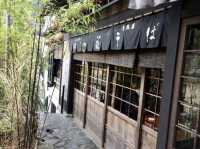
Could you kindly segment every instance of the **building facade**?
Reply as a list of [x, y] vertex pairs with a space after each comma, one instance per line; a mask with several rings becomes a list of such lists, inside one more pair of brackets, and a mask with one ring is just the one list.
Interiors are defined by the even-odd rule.
[[61, 74], [67, 78], [62, 78], [61, 89], [61, 99], [66, 102], [61, 104], [65, 109], [67, 113], [72, 113], [78, 124], [85, 129], [88, 134], [100, 148], [113, 149], [200, 149], [200, 115], [199, 117], [200, 106], [199, 98], [200, 92], [199, 88], [200, 72], [200, 51], [200, 14], [198, 2], [194, 0], [169, 2], [140, 9], [127, 9], [133, 6], [133, 1], [118, 1], [113, 0], [102, 7], [101, 12], [102, 16], [98, 18], [97, 31], [75, 36], [66, 39], [65, 44], [67, 52], [66, 63], [62, 68], [67, 70]]

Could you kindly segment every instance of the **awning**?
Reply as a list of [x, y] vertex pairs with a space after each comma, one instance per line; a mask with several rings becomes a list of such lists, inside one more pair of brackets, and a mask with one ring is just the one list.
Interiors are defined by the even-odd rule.
[[93, 51], [95, 52], [104, 51], [108, 51], [106, 50], [110, 49], [111, 40], [113, 33], [113, 28], [111, 27], [110, 27], [96, 31], [96, 33], [94, 35], [94, 44]]
[[124, 49], [137, 49], [140, 41], [141, 31], [143, 23], [141, 19], [140, 20], [132, 21], [126, 23], [125, 27], [124, 42]]
[[167, 39], [165, 35], [165, 31], [166, 17], [167, 14], [164, 12], [154, 15], [143, 18], [143, 24], [141, 34], [140, 46], [142, 49], [151, 48], [163, 47], [167, 45], [162, 45], [163, 43], [162, 41]]
[[94, 44], [93, 51], [98, 52], [102, 49], [102, 40], [103, 36], [102, 38], [103, 33], [101, 32], [103, 32], [101, 29], [100, 31], [96, 31], [94, 34]]
[[71, 38], [72, 46], [72, 51], [80, 53], [81, 52], [100, 52], [104, 51], [129, 50], [143, 49], [156, 48], [161, 48], [166, 47], [167, 37], [167, 25], [165, 25], [170, 23], [168, 19], [166, 19], [168, 14], [167, 11], [164, 11], [159, 13], [143, 17], [139, 19], [125, 22], [105, 28], [86, 34], [74, 37]]
[[73, 52], [71, 53], [81, 52], [81, 40], [82, 36], [77, 36], [79, 37], [74, 37], [70, 39], [70, 50]]
[[86, 34], [82, 36], [81, 43], [81, 50], [82, 52], [86, 52], [88, 47], [88, 34]]
[[126, 24], [122, 24], [114, 26], [112, 39], [111, 42], [111, 49], [114, 50], [121, 50], [123, 46], [124, 37], [125, 25]]
[[102, 34], [102, 38], [103, 36], [102, 41], [102, 51], [106, 51], [110, 49], [112, 36], [113, 34], [113, 27], [109, 27], [105, 29], [103, 29]]
[[93, 33], [89, 33], [88, 36], [88, 47], [86, 52], [92, 52], [93, 50], [93, 46], [94, 48], [93, 43], [94, 45], [94, 40], [95, 32], [91, 32]]

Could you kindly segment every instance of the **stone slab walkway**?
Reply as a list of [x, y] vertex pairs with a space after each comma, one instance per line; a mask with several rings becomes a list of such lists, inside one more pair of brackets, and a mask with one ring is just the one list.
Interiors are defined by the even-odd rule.
[[[83, 131], [79, 128], [71, 117], [62, 115], [63, 114], [48, 114], [45, 125], [44, 126], [38, 147], [40, 149], [98, 149], [94, 143], [87, 137]], [[45, 114], [39, 114], [39, 123], [38, 136], [40, 136], [40, 135], [45, 117]]]

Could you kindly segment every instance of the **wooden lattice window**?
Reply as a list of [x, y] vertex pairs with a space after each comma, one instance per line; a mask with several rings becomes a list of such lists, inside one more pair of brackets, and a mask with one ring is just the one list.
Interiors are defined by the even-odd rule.
[[107, 76], [107, 65], [98, 63], [91, 63], [91, 65], [89, 65], [89, 69], [91, 72], [91, 74], [89, 76], [89, 82], [90, 80], [89, 87], [89, 95], [93, 97], [103, 103], [104, 103], [105, 99], [106, 82]]
[[145, 125], [155, 130], [157, 130], [158, 129], [160, 116], [159, 114], [160, 112], [160, 103], [162, 99], [162, 91], [163, 77], [163, 73], [161, 69], [146, 69], [146, 76], [144, 92], [144, 125]]
[[86, 83], [88, 68], [88, 66], [86, 62], [76, 62], [75, 67], [75, 73], [74, 71], [75, 78], [74, 76], [75, 80], [75, 88], [83, 92], [85, 92], [86, 87]]
[[110, 90], [109, 97], [109, 106], [110, 106], [116, 110], [117, 110], [130, 118], [134, 120], [137, 120], [138, 110], [139, 98], [139, 94], [141, 78], [141, 74], [140, 70], [136, 68], [132, 69], [123, 67], [118, 67], [116, 66], [112, 68], [110, 72], [111, 74]]

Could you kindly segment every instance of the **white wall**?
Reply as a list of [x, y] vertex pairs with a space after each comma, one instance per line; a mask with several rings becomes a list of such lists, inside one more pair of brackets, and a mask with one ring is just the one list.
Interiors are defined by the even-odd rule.
[[64, 39], [65, 40], [64, 43], [64, 56], [63, 60], [62, 75], [62, 86], [65, 86], [64, 96], [64, 100], [66, 101], [68, 100], [67, 98], [69, 85], [70, 71], [71, 55], [71, 53], [69, 49], [69, 35], [67, 34], [65, 34]]

